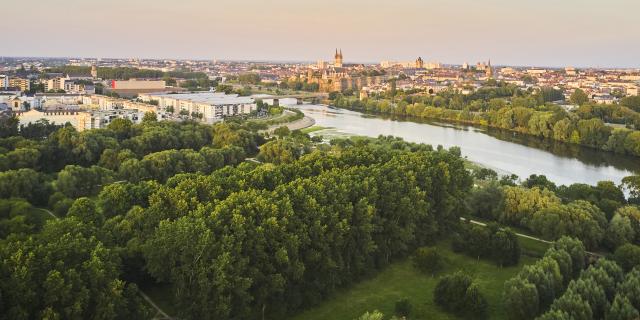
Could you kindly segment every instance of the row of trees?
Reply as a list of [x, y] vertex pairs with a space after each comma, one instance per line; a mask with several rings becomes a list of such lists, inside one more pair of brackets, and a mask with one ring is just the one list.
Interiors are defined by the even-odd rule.
[[[622, 190], [610, 182], [600, 182], [595, 186], [580, 184], [558, 187], [543, 176], [533, 175], [519, 185], [504, 179], [497, 181], [497, 175], [482, 175], [485, 179], [478, 180], [479, 184], [471, 192], [467, 202], [471, 215], [513, 226], [526, 228], [534, 233], [550, 240], [554, 240], [566, 235], [579, 238], [589, 248], [606, 248], [613, 250], [624, 243], [637, 243], [640, 223], [640, 210], [636, 205], [628, 203]], [[630, 201], [635, 204], [633, 196]], [[482, 174], [479, 170], [475, 175]]]
[[171, 122], [156, 122], [152, 119], [142, 124], [134, 125], [128, 120], [116, 119], [105, 129], [90, 130], [78, 132], [71, 126], [58, 129], [44, 139], [29, 139], [17, 136], [0, 139], [0, 156], [8, 161], [0, 164], [8, 169], [31, 168], [48, 172], [55, 172], [70, 164], [88, 166], [100, 163], [113, 170], [118, 167], [118, 159], [127, 158], [140, 158], [150, 153], [173, 149], [188, 149], [199, 150], [205, 146], [237, 146], [243, 148], [247, 154], [256, 154], [258, 144], [263, 142], [256, 132], [237, 124], [222, 124], [211, 126], [190, 122], [177, 123]]
[[[182, 71], [173, 71], [165, 72], [157, 70], [133, 68], [131, 67], [97, 67], [98, 78], [107, 79], [127, 80], [133, 78], [151, 78], [155, 79], [168, 78], [197, 79], [208, 79], [208, 76], [204, 73], [200, 72]], [[66, 66], [55, 67], [47, 69], [47, 72], [56, 73], [60, 73], [72, 75], [79, 75], [90, 76], [91, 72], [91, 67], [81, 66], [76, 66], [64, 65]]]
[[639, 317], [638, 309], [640, 301], [637, 295], [640, 282], [640, 270], [636, 269], [625, 276], [624, 271], [614, 262], [605, 259], [601, 259], [581, 273], [580, 277], [570, 282], [565, 292], [552, 303], [550, 310], [543, 314], [539, 319], [574, 319], [579, 320], [602, 319], [634, 319]]
[[579, 240], [563, 237], [554, 243], [543, 258], [532, 265], [527, 265], [519, 272], [517, 276], [505, 282], [503, 297], [507, 314], [510, 319], [532, 319], [545, 311], [564, 290], [571, 280], [577, 278], [586, 265], [586, 255], [584, 247]]
[[461, 252], [467, 255], [479, 258], [487, 258], [496, 262], [500, 267], [507, 266], [517, 265], [519, 261], [521, 252], [519, 243], [516, 234], [508, 228], [504, 229], [500, 228], [497, 224], [493, 223], [485, 227], [467, 222], [461, 225], [459, 231], [453, 236], [452, 247], [454, 252]]

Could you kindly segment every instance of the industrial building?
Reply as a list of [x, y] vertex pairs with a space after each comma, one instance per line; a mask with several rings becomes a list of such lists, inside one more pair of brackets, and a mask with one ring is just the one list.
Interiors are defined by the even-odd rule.
[[161, 80], [145, 80], [132, 79], [128, 80], [113, 80], [109, 82], [109, 86], [105, 88], [105, 91], [110, 92], [116, 93], [121, 96], [130, 98], [140, 94], [149, 93], [161, 92], [165, 92], [167, 89], [165, 81]]

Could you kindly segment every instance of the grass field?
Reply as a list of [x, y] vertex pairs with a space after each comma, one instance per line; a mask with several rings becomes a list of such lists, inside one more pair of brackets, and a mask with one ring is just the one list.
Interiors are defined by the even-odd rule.
[[454, 253], [449, 248], [447, 243], [437, 246], [448, 261], [444, 271], [434, 277], [420, 273], [412, 266], [409, 260], [395, 263], [378, 273], [375, 277], [361, 282], [349, 288], [336, 293], [329, 299], [317, 306], [290, 318], [292, 320], [319, 320], [324, 319], [351, 320], [361, 315], [367, 311], [378, 310], [384, 313], [387, 319], [393, 315], [395, 302], [406, 296], [414, 307], [410, 319], [457, 319], [459, 318], [443, 311], [432, 302], [432, 294], [439, 276], [459, 270], [463, 270], [473, 276], [479, 284], [489, 303], [489, 312], [488, 319], [506, 319], [502, 302], [502, 291], [504, 282], [515, 275], [524, 264], [531, 264], [537, 259], [530, 257], [523, 256], [519, 266], [506, 268], [499, 268], [489, 261], [475, 259]]
[[302, 129], [301, 132], [304, 133], [308, 134], [314, 132], [323, 130], [328, 129], [330, 129], [330, 127], [317, 126], [316, 124], [316, 126], [312, 126], [307, 128]]
[[[409, 319], [421, 320], [462, 319], [443, 311], [433, 303], [433, 291], [440, 276], [460, 270], [465, 271], [476, 279], [489, 303], [489, 312], [488, 319], [506, 319], [502, 302], [502, 291], [504, 282], [515, 275], [526, 264], [533, 264], [538, 258], [523, 255], [520, 263], [517, 267], [500, 268], [488, 260], [478, 260], [464, 255], [453, 253], [450, 248], [448, 243], [444, 242], [437, 246], [447, 262], [443, 270], [434, 277], [422, 273], [416, 270], [408, 259], [403, 261], [397, 262], [380, 271], [372, 278], [363, 280], [353, 286], [341, 290], [333, 294], [330, 298], [319, 305], [291, 317], [290, 320], [353, 320], [368, 311], [379, 310], [385, 314], [385, 319], [389, 319], [393, 315], [395, 302], [404, 297], [408, 298], [413, 306], [413, 310]], [[166, 285], [143, 286], [143, 290], [162, 310], [174, 317], [177, 313], [171, 299], [170, 287]], [[532, 240], [519, 238], [523, 251], [544, 252], [548, 246]]]

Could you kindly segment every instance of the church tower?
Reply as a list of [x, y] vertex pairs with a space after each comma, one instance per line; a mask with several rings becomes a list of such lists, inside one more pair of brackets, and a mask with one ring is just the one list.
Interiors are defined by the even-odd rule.
[[488, 78], [492, 78], [493, 76], [493, 70], [491, 66], [491, 62], [489, 58], [488, 63], [488, 64], [485, 71], [486, 71], [486, 77]]
[[341, 50], [342, 49], [340, 49], [339, 53], [337, 48], [335, 53], [334, 60], [334, 67], [338, 68], [342, 68], [343, 66], [343, 58]]
[[424, 67], [424, 62], [422, 58], [420, 57], [419, 56], [415, 62], [415, 67], [418, 69], [423, 69]]

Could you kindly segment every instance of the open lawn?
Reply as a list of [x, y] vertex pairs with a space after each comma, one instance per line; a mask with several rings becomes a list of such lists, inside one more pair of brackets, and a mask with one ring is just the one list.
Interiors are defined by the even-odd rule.
[[[453, 315], [445, 312], [433, 303], [433, 291], [440, 276], [460, 270], [467, 272], [476, 279], [489, 303], [489, 310], [488, 319], [506, 319], [502, 302], [502, 291], [504, 282], [515, 275], [525, 264], [533, 264], [538, 258], [523, 255], [520, 263], [517, 267], [500, 268], [488, 260], [478, 260], [465, 255], [453, 253], [448, 242], [444, 242], [436, 246], [447, 261], [443, 271], [439, 272], [435, 277], [421, 273], [413, 267], [409, 259], [394, 263], [380, 271], [371, 278], [363, 280], [353, 286], [341, 290], [335, 293], [327, 300], [317, 306], [290, 317], [290, 320], [353, 320], [367, 311], [379, 310], [385, 314], [385, 319], [390, 319], [393, 314], [396, 301], [404, 297], [408, 297], [414, 309], [409, 319], [416, 320], [461, 319]], [[173, 317], [177, 314], [175, 307], [171, 301], [170, 287], [166, 285], [142, 286], [142, 289], [159, 307]], [[541, 251], [547, 247], [532, 240], [519, 238], [521, 246], [536, 252]]]
[[328, 129], [330, 129], [330, 127], [325, 127], [316, 125], [314, 126], [302, 129], [301, 132], [304, 133], [308, 134], [314, 132], [323, 130]]
[[384, 313], [387, 319], [393, 315], [395, 302], [406, 296], [414, 307], [410, 319], [458, 319], [456, 316], [446, 313], [434, 304], [432, 294], [440, 275], [462, 270], [475, 277], [489, 303], [489, 312], [488, 319], [506, 319], [502, 302], [502, 291], [504, 282], [515, 275], [525, 264], [532, 264], [537, 259], [523, 256], [519, 266], [506, 268], [500, 268], [489, 261], [473, 259], [464, 255], [456, 254], [451, 251], [448, 244], [442, 243], [438, 247], [447, 260], [446, 268], [434, 277], [420, 273], [414, 268], [409, 260], [395, 263], [380, 272], [376, 276], [336, 293], [329, 299], [315, 307], [291, 317], [292, 320], [319, 320], [323, 319], [350, 320], [358, 317], [367, 311], [378, 310]]

